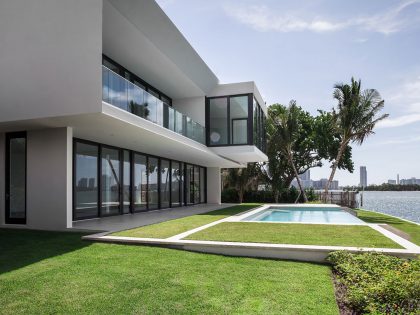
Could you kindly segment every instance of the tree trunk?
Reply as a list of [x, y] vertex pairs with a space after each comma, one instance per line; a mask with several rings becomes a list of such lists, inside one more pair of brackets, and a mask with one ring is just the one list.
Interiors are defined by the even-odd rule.
[[273, 192], [274, 198], [275, 203], [279, 203], [279, 192], [278, 190], [274, 190]]
[[305, 192], [303, 188], [300, 180], [299, 175], [295, 166], [293, 162], [292, 154], [289, 150], [288, 154], [289, 162], [290, 163], [292, 167], [296, 178], [305, 203], [309, 201], [308, 200]]
[[241, 204], [243, 201], [243, 193], [244, 195], [243, 189], [239, 189], [238, 191], [239, 203]]
[[324, 191], [325, 197], [326, 199], [329, 189], [329, 188], [334, 177], [339, 163], [340, 163], [343, 153], [348, 141], [346, 139], [341, 145], [337, 154], [337, 156], [335, 161], [333, 164], [332, 170], [330, 176], [328, 180]]

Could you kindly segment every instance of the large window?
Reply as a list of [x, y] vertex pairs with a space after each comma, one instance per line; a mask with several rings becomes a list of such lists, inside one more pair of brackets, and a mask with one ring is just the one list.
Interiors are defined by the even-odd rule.
[[15, 224], [26, 224], [26, 132], [18, 132], [16, 133], [11, 133], [6, 135], [6, 223]]
[[81, 142], [75, 142], [75, 156], [74, 165], [75, 169], [74, 184], [75, 188], [74, 197], [74, 219], [80, 219], [92, 218], [98, 216], [98, 154], [99, 156], [98, 145]]
[[248, 142], [247, 138], [248, 128], [247, 129], [248, 123], [248, 102], [249, 96], [238, 96], [236, 97], [230, 97], [230, 115], [231, 137], [231, 144], [247, 144]]
[[133, 166], [134, 170], [133, 171], [133, 207], [134, 212], [147, 210], [147, 160], [146, 156], [135, 153], [134, 155]]
[[159, 185], [158, 179], [159, 169], [158, 160], [157, 158], [149, 157], [148, 160], [148, 209], [157, 209], [159, 206]]
[[210, 124], [209, 133], [209, 139], [210, 145], [224, 145], [228, 144], [228, 98], [213, 98], [209, 100], [209, 126]]
[[170, 205], [170, 196], [171, 192], [170, 187], [170, 164], [169, 160], [161, 159], [160, 170], [160, 203], [161, 201], [160, 207], [163, 208], [168, 208]]
[[[75, 220], [122, 214], [164, 208], [204, 203], [206, 190], [206, 169], [203, 167], [139, 153], [128, 150], [95, 143], [88, 141], [74, 139], [74, 175], [73, 179], [74, 191], [73, 216]], [[14, 164], [10, 166], [10, 174], [15, 174], [10, 189], [14, 189], [11, 193], [11, 214], [17, 217], [24, 215], [24, 201], [21, 197], [25, 192], [24, 181], [25, 171], [23, 158], [25, 157], [26, 139], [10, 139], [11, 160]]]
[[101, 209], [101, 215], [104, 216], [118, 214], [120, 210], [120, 167], [119, 150], [114, 148], [106, 147], [102, 147], [101, 154], [101, 198], [102, 202]]
[[181, 188], [182, 172], [181, 163], [173, 161], [171, 164], [171, 205], [174, 206], [179, 206], [181, 203]]

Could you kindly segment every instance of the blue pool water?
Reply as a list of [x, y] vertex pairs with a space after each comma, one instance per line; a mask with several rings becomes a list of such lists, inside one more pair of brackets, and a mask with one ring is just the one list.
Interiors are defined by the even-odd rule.
[[243, 219], [243, 221], [277, 222], [290, 222], [313, 223], [338, 223], [357, 224], [364, 223], [360, 219], [338, 208], [307, 207], [271, 207], [260, 212]]

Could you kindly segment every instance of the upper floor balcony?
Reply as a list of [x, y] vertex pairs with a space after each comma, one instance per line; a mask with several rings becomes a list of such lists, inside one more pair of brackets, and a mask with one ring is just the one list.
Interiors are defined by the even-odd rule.
[[115, 72], [102, 65], [102, 97], [103, 101], [161, 126], [185, 136], [202, 144], [206, 144], [205, 137], [205, 128], [186, 115], [176, 110], [154, 95], [150, 93], [138, 85], [131, 82]]

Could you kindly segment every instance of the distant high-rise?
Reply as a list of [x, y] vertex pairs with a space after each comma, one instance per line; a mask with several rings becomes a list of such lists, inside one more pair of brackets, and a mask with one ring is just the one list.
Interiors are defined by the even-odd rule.
[[400, 183], [399, 174], [397, 174], [397, 183], [399, 186]]
[[299, 176], [301, 180], [310, 180], [310, 171], [308, 168], [308, 170], [304, 172], [304, 173]]
[[366, 166], [361, 166], [360, 169], [360, 186], [362, 187], [366, 187], [367, 185], [367, 173]]

